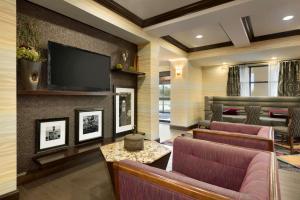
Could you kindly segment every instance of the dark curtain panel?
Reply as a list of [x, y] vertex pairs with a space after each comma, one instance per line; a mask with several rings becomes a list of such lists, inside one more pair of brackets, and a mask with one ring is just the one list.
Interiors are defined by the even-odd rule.
[[284, 61], [280, 62], [279, 80], [278, 85], [278, 95], [281, 96], [300, 96], [300, 61], [294, 60], [296, 61]]
[[227, 96], [240, 96], [240, 71], [239, 66], [233, 66], [235, 67], [230, 67], [228, 73], [227, 90]]

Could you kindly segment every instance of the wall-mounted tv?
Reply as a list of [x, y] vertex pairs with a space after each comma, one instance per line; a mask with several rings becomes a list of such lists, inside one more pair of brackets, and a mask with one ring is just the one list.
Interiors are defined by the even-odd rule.
[[111, 86], [110, 81], [110, 76], [111, 62], [109, 56], [103, 55], [85, 50], [49, 41], [48, 44], [48, 85], [49, 89], [69, 90], [88, 91], [109, 91]]

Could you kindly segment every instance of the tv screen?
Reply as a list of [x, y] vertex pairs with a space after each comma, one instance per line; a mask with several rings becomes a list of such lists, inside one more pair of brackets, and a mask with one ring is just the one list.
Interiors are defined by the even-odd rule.
[[49, 41], [48, 44], [48, 85], [50, 89], [77, 90], [100, 91], [110, 91], [110, 57], [80, 49]]

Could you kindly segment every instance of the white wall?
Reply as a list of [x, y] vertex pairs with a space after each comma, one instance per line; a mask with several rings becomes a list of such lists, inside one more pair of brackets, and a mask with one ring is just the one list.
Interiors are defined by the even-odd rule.
[[226, 96], [227, 86], [228, 67], [224, 66], [215, 66], [211, 67], [202, 67], [202, 78], [203, 92], [201, 98], [201, 104], [202, 102], [201, 111], [201, 117], [204, 118], [204, 100], [205, 96]]
[[[198, 67], [191, 66], [185, 59], [181, 61], [177, 61], [171, 62], [171, 125], [177, 126], [186, 127], [196, 124], [199, 121], [201, 112], [201, 107], [202, 85], [202, 69]], [[176, 77], [176, 67], [182, 67], [182, 77]]]

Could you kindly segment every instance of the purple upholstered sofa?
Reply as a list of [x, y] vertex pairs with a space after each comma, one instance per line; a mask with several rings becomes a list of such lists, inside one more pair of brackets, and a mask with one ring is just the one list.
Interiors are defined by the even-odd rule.
[[193, 129], [193, 138], [221, 143], [250, 148], [261, 150], [270, 151], [274, 152], [274, 132], [272, 127], [252, 125], [224, 122], [219, 122], [213, 121], [210, 126], [210, 129]]
[[174, 142], [173, 159], [173, 171], [169, 172], [136, 162], [126, 160], [114, 163], [115, 181], [115, 188], [118, 199], [123, 200], [190, 200], [194, 199], [217, 200], [233, 199], [236, 200], [275, 200], [280, 199], [277, 165], [274, 153], [254, 150], [223, 144], [200, 140], [190, 139], [182, 137], [177, 137]]

